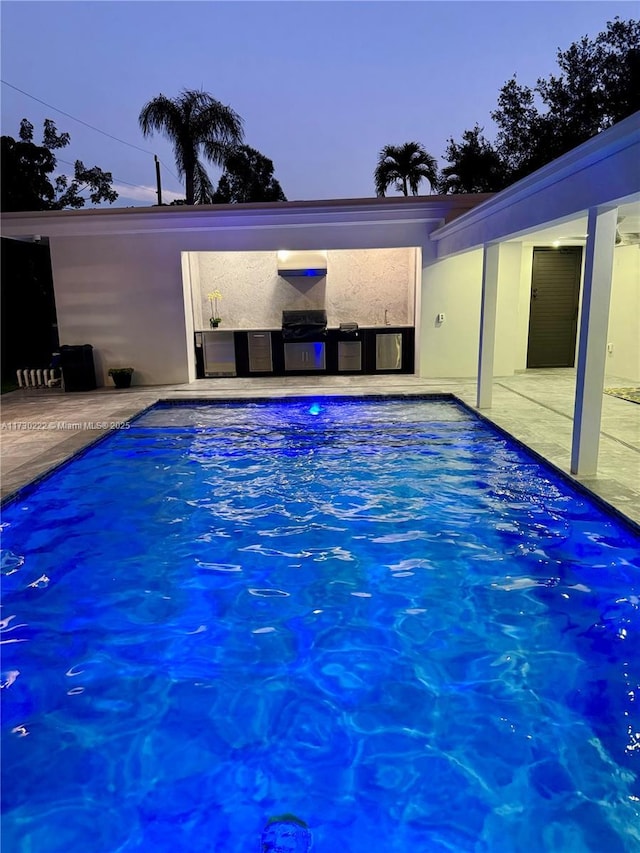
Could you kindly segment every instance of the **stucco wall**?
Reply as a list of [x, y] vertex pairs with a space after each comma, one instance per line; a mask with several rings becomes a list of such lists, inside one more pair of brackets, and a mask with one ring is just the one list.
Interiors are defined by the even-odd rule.
[[607, 354], [606, 367], [606, 375], [629, 379], [630, 384], [640, 384], [640, 337], [638, 333], [640, 326], [640, 246], [626, 246], [620, 245], [614, 251], [614, 264], [608, 334], [607, 341], [613, 345], [613, 351]]
[[[421, 319], [422, 337], [420, 353], [420, 375], [424, 377], [473, 377], [477, 374], [482, 268], [482, 249], [445, 259], [424, 269], [421, 297]], [[443, 324], [437, 324], [438, 313], [446, 314]]]
[[[521, 321], [522, 259], [522, 243], [505, 243], [500, 248], [498, 271], [498, 293], [496, 315], [496, 335], [494, 355], [494, 376], [509, 376], [522, 365], [522, 335], [523, 325]], [[525, 334], [525, 351], [526, 349], [526, 332]]]
[[133, 384], [148, 384], [186, 382], [188, 377], [184, 300], [180, 254], [172, 243], [152, 235], [113, 236], [76, 238], [52, 238], [50, 243], [60, 344], [89, 344], [93, 346], [98, 385], [111, 383], [107, 376], [108, 368], [118, 366], [134, 366]]
[[[421, 375], [430, 377], [461, 376], [476, 376], [477, 368], [482, 266], [482, 250], [477, 250], [427, 266], [422, 291], [422, 354], [420, 362]], [[494, 376], [507, 376], [526, 369], [533, 247], [516, 243], [502, 244], [500, 252], [494, 371]], [[608, 375], [636, 384], [640, 381], [640, 249], [636, 246], [618, 246], [615, 251], [608, 338], [614, 350], [607, 354], [606, 370]], [[445, 312], [445, 323], [438, 325], [434, 319], [439, 312]]]
[[386, 309], [388, 321], [395, 324], [412, 324], [414, 320], [415, 272], [415, 249], [393, 249], [331, 250], [327, 252], [327, 275], [320, 278], [293, 277], [285, 278], [278, 275], [276, 252], [204, 252], [189, 254], [194, 299], [194, 322], [197, 328], [207, 328], [211, 308], [206, 294], [217, 290], [223, 295], [218, 308], [225, 327], [239, 329], [280, 327], [283, 309], [326, 308], [330, 327], [353, 320], [361, 325], [384, 324]]
[[533, 246], [522, 244], [521, 263], [517, 315], [516, 321], [517, 327], [513, 366], [513, 372], [526, 369], [528, 349], [528, 339], [531, 299], [533, 252]]
[[[331, 324], [354, 320], [363, 325], [384, 317], [384, 307], [389, 307], [389, 320], [394, 323], [413, 322], [415, 249], [391, 247], [379, 256], [373, 242], [418, 245], [418, 235], [425, 232], [415, 223], [379, 227], [354, 225], [347, 228], [334, 226], [303, 229], [305, 242], [296, 226], [248, 232], [233, 229], [204, 232], [144, 233], [50, 237], [56, 303], [61, 344], [92, 344], [98, 384], [112, 384], [106, 372], [112, 366], [134, 366], [133, 384], [146, 385], [189, 382], [194, 376], [192, 319], [203, 307], [201, 302], [191, 305], [192, 286], [204, 293], [217, 286], [225, 295], [219, 308], [226, 326], [281, 325], [281, 310], [322, 300], [321, 291], [311, 293], [308, 285], [287, 283], [270, 265], [267, 290], [261, 294], [249, 274], [259, 270], [261, 255], [274, 265], [276, 247], [319, 248], [348, 245], [350, 241], [368, 247], [351, 261], [349, 251], [332, 250], [334, 274], [320, 282]], [[217, 252], [233, 262], [231, 254], [219, 250], [227, 246], [238, 251], [246, 285], [237, 298], [237, 316], [229, 312], [236, 298], [229, 288], [226, 276], [197, 284], [202, 270], [196, 253]], [[269, 246], [268, 251], [242, 254], [250, 243]], [[354, 292], [338, 285], [345, 278], [358, 285]], [[203, 320], [206, 328], [209, 305], [206, 301]], [[373, 294], [368, 281], [374, 282]]]

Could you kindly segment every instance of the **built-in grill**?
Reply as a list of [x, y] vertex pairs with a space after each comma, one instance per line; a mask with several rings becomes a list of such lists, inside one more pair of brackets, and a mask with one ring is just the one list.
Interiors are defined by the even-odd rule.
[[304, 342], [323, 341], [327, 335], [327, 315], [325, 309], [309, 309], [305, 310], [284, 310], [282, 316], [282, 336], [284, 342]]

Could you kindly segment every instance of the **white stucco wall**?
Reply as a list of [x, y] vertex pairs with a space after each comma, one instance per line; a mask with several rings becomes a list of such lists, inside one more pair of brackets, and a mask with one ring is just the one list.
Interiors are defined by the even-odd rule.
[[[193, 328], [207, 328], [209, 304], [203, 317], [197, 315], [204, 307], [199, 299], [192, 305], [192, 287], [209, 292], [209, 283], [197, 283], [202, 271], [197, 253], [251, 253], [250, 271], [263, 253], [273, 259], [278, 248], [329, 250], [341, 274], [321, 281], [331, 324], [353, 320], [362, 324], [381, 321], [388, 304], [390, 323], [412, 322], [415, 288], [415, 249], [404, 247], [419, 246], [436, 223], [415, 220], [396, 222], [339, 224], [323, 220], [301, 228], [296, 222], [275, 227], [255, 227], [225, 223], [213, 228], [189, 227], [189, 221], [179, 230], [141, 230], [149, 221], [143, 216], [130, 224], [130, 233], [92, 233], [92, 228], [103, 228], [103, 222], [92, 217], [77, 220], [85, 231], [68, 236], [49, 232], [55, 294], [61, 344], [92, 344], [98, 384], [112, 384], [106, 372], [113, 366], [134, 366], [133, 384], [147, 385], [189, 382], [194, 377]], [[256, 288], [247, 285], [242, 302], [251, 306], [251, 312], [239, 304], [238, 327], [258, 323], [252, 313], [261, 303], [259, 325], [281, 326], [281, 311], [322, 295], [310, 293], [302, 283], [290, 284], [270, 270], [269, 279], [277, 303], [273, 303], [271, 320], [263, 313], [266, 302], [256, 299]], [[224, 321], [234, 300], [222, 278], [217, 285], [224, 295], [220, 308]], [[358, 293], [341, 293], [337, 284], [343, 275], [359, 283]], [[61, 233], [67, 226], [67, 217], [51, 219]], [[352, 248], [363, 252], [359, 259], [347, 260]], [[18, 228], [35, 228], [25, 215]], [[37, 232], [47, 233], [40, 218], [36, 217]], [[373, 281], [376, 298], [372, 299], [369, 281]], [[389, 254], [377, 255], [377, 249], [391, 250]], [[116, 217], [107, 217], [108, 223], [117, 221]], [[336, 285], [333, 295], [326, 290]], [[389, 287], [395, 293], [389, 300]]]
[[496, 317], [496, 335], [494, 355], [494, 376], [510, 376], [521, 366], [522, 341], [521, 304], [522, 264], [522, 243], [507, 243], [500, 246], [498, 273], [498, 291]]
[[[533, 251], [533, 246], [514, 242], [502, 244], [500, 252], [494, 367], [494, 376], [508, 376], [526, 369]], [[640, 246], [618, 246], [615, 251], [608, 339], [614, 349], [607, 356], [607, 374], [618, 379], [625, 379], [632, 385], [640, 382], [640, 339], [638, 332], [640, 325]], [[430, 368], [421, 360], [421, 369], [425, 376], [470, 375], [466, 371], [471, 363], [470, 358], [477, 359], [477, 352], [469, 354], [467, 347], [447, 356], [447, 370], [456, 365], [456, 373], [437, 372], [436, 364], [442, 365], [441, 350], [448, 343], [443, 327], [438, 327], [430, 315], [437, 313], [430, 305], [427, 314], [423, 313], [424, 333], [423, 347], [428, 351]], [[461, 280], [466, 280], [469, 294], [473, 292], [473, 275], [478, 275], [477, 288], [481, 286], [481, 254], [478, 249], [479, 259], [473, 267], [471, 260], [474, 253], [456, 256], [460, 259], [465, 258], [465, 263], [456, 268], [442, 266], [451, 263], [453, 258], [427, 268], [428, 283], [422, 294], [433, 300], [432, 305], [443, 304], [446, 297], [439, 292], [440, 283], [446, 288], [448, 275], [459, 286]], [[582, 305], [582, 284], [579, 302], [579, 315]], [[432, 352], [437, 342], [439, 353]]]
[[195, 311], [193, 296], [194, 289], [192, 277], [198, 273], [191, 269], [190, 260], [192, 253], [181, 253], [182, 285], [184, 306], [185, 328], [185, 336], [187, 356], [187, 369], [190, 382], [196, 377], [196, 360], [193, 344], [196, 327], [194, 323]]
[[531, 299], [532, 267], [533, 261], [533, 246], [522, 244], [517, 314], [516, 320], [517, 330], [515, 343], [513, 371], [521, 371], [526, 369], [528, 349], [528, 340]]
[[188, 253], [194, 296], [194, 321], [197, 328], [208, 328], [210, 305], [206, 294], [217, 290], [223, 295], [218, 306], [224, 327], [236, 329], [280, 328], [283, 310], [326, 309], [330, 327], [353, 321], [363, 326], [384, 324], [386, 310], [389, 324], [413, 324], [415, 295], [415, 248], [399, 249], [333, 250], [327, 252], [327, 275], [319, 278], [296, 277], [288, 278], [279, 276], [277, 270], [277, 256], [275, 252], [214, 252]]
[[[192, 317], [192, 323], [194, 330], [200, 330], [204, 328], [208, 321], [209, 311], [209, 303], [203, 304], [199, 296], [201, 291], [200, 278], [200, 271], [199, 254], [191, 252], [182, 252], [183, 281], [186, 291], [185, 313], [187, 316], [191, 313]], [[191, 312], [187, 308], [191, 302]]]
[[187, 382], [189, 357], [186, 343], [185, 312], [180, 253], [171, 242], [154, 235], [111, 236], [74, 238], [51, 238], [50, 244], [60, 344], [92, 344], [98, 385], [109, 384], [107, 372], [110, 367], [129, 366], [134, 368], [133, 384]]
[[640, 326], [640, 246], [620, 245], [614, 251], [614, 264], [608, 333], [607, 340], [612, 344], [613, 352], [607, 353], [606, 370], [607, 375], [627, 379], [631, 385], [640, 384], [640, 337], [638, 333]]
[[[421, 323], [422, 335], [420, 351], [419, 374], [424, 377], [473, 377], [477, 375], [482, 268], [482, 249], [447, 258], [426, 267], [423, 273], [423, 283], [421, 293]], [[443, 324], [438, 324], [436, 316], [441, 313], [446, 314]]]
[[[425, 267], [425, 284], [421, 290], [422, 307], [421, 312], [423, 333], [421, 342], [420, 375], [427, 377], [475, 377], [477, 373], [482, 276], [482, 249], [472, 251], [433, 262]], [[533, 251], [533, 246], [517, 242], [506, 242], [500, 248], [498, 291], [496, 314], [496, 338], [494, 354], [494, 376], [507, 376], [526, 369]], [[441, 326], [434, 320], [441, 311], [447, 318]]]

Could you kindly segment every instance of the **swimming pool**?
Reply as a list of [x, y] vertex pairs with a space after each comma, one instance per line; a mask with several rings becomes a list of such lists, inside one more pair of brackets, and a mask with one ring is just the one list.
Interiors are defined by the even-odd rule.
[[317, 851], [483, 851], [487, 853], [636, 851], [640, 845], [640, 812], [638, 691], [640, 563], [639, 536], [461, 406], [443, 401], [322, 399], [155, 407], [6, 506], [3, 513], [2, 720], [3, 841], [8, 850], [24, 852], [256, 851], [267, 818], [289, 811], [309, 823]]

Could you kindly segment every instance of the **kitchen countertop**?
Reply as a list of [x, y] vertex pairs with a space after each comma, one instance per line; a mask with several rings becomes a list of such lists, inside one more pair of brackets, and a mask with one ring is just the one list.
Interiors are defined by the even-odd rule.
[[[229, 328], [221, 325], [214, 329], [206, 328], [195, 331], [198, 332], [222, 331], [235, 332], [282, 332], [282, 326], [274, 327], [259, 327], [245, 328], [235, 327]], [[398, 324], [359, 326], [356, 331], [386, 330], [401, 329], [413, 329], [415, 324], [404, 324], [398, 323]], [[327, 331], [333, 331], [340, 332], [339, 326], [327, 326]]]

